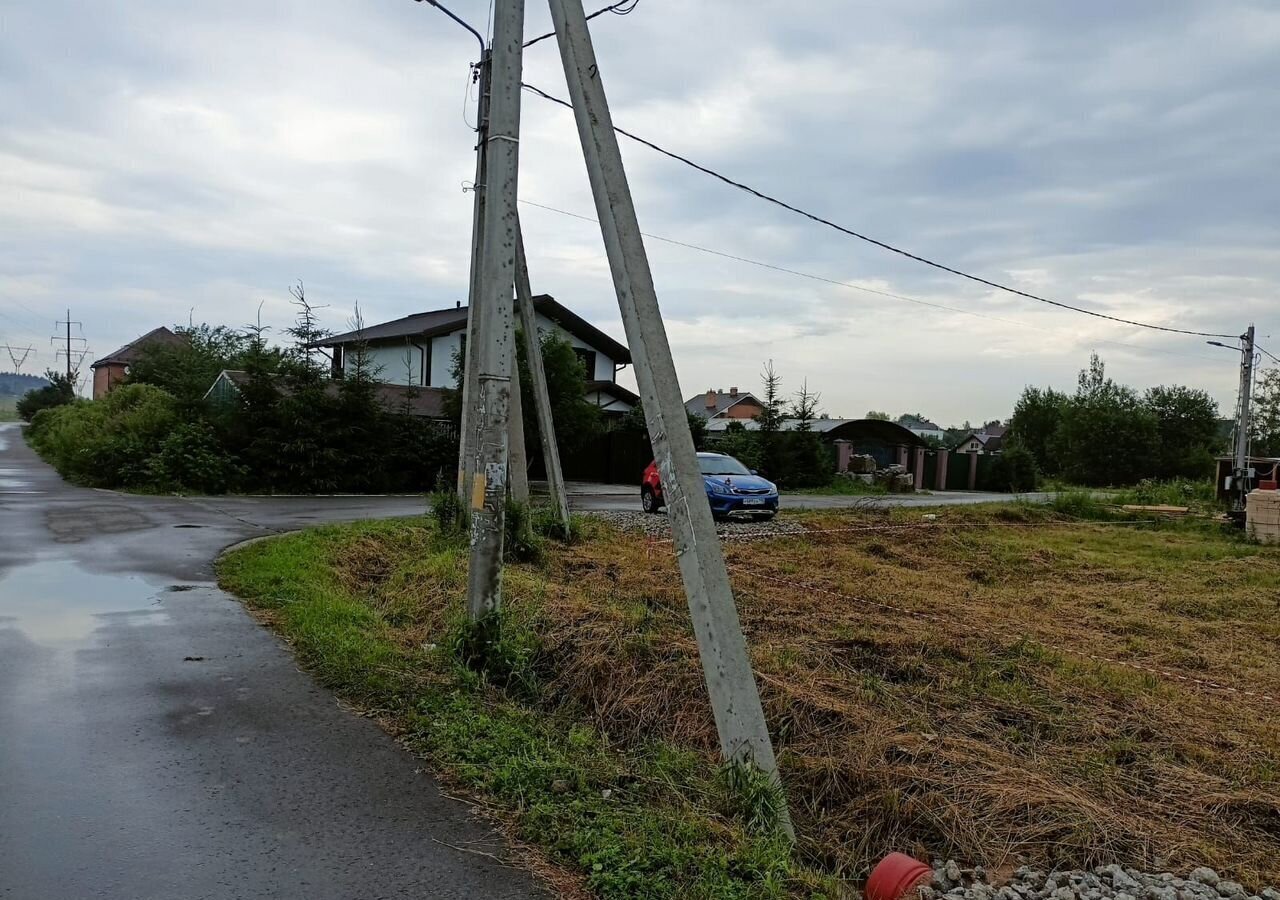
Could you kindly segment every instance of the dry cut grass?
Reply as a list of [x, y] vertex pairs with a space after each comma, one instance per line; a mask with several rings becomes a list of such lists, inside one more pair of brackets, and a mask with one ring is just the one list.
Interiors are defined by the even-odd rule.
[[[1114, 860], [1147, 867], [1214, 866], [1249, 884], [1280, 883], [1280, 702], [1210, 688], [1179, 677], [1280, 697], [1280, 553], [1195, 524], [1151, 526], [1075, 522], [1031, 507], [1004, 507], [945, 511], [932, 523], [909, 511], [814, 514], [800, 517], [810, 530], [860, 529], [728, 543], [725, 549], [804, 856], [825, 870], [854, 878], [890, 849], [960, 858], [996, 869], [1019, 863], [1082, 865]], [[717, 742], [671, 546], [596, 525], [589, 541], [553, 552], [545, 566], [509, 569], [505, 600], [537, 634], [538, 704], [574, 709], [622, 746], [638, 746], [657, 738], [713, 755]], [[346, 548], [341, 568], [348, 587], [376, 607], [408, 646], [440, 634], [461, 582], [458, 560], [439, 571], [404, 565], [413, 548], [374, 535]]]

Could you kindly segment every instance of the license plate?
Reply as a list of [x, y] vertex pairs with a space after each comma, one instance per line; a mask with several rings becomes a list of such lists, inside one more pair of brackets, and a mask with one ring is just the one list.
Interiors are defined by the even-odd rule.
[[743, 505], [752, 506], [763, 506], [765, 502], [763, 498], [746, 498], [742, 501]]

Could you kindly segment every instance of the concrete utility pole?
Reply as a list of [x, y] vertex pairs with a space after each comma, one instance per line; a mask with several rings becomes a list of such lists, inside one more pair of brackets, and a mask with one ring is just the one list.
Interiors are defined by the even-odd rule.
[[500, 605], [501, 571], [508, 472], [508, 419], [511, 400], [513, 346], [512, 299], [517, 231], [518, 142], [519, 138], [524, 0], [495, 0], [490, 65], [491, 72], [488, 129], [484, 136], [484, 207], [478, 257], [479, 269], [474, 305], [469, 314], [474, 323], [474, 347], [467, 348], [474, 377], [463, 419], [474, 424], [467, 445], [471, 467], [469, 492], [471, 554], [468, 576], [468, 612], [474, 622], [496, 612]]
[[480, 252], [485, 210], [486, 146], [490, 98], [491, 52], [485, 49], [478, 67], [478, 80], [476, 174], [473, 190], [473, 236], [468, 301], [467, 329], [462, 354], [463, 373], [462, 382], [462, 414], [459, 436], [459, 465], [457, 483], [457, 491], [465, 509], [470, 499], [475, 422], [471, 415], [472, 407], [469, 401], [475, 390], [477, 342], [476, 338]]
[[[777, 780], [776, 762], [715, 526], [707, 499], [643, 241], [634, 208], [581, 0], [548, 0], [626, 333], [635, 358], [636, 376], [666, 500], [677, 555], [724, 758], [753, 764]], [[784, 805], [782, 827], [791, 835], [791, 825]]]
[[1243, 513], [1250, 484], [1248, 452], [1250, 432], [1250, 408], [1253, 379], [1255, 328], [1251, 323], [1242, 337], [1240, 379], [1232, 491], [1234, 512]]
[[541, 343], [533, 301], [522, 232], [518, 225], [517, 229], [515, 286], [518, 308], [532, 385], [541, 447], [551, 500], [567, 539], [570, 533], [570, 523], [567, 493], [562, 471], [541, 350]]

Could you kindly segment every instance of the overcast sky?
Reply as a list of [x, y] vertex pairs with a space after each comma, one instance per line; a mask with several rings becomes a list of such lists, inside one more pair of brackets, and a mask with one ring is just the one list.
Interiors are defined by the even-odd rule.
[[[1251, 319], [1280, 346], [1280, 7], [1272, 2], [995, 2], [936, 0], [896, 3], [641, 0], [634, 14], [593, 19], [593, 36], [617, 124], [866, 234], [1039, 294], [1170, 327], [1239, 333]], [[242, 325], [258, 314], [279, 333], [291, 317], [287, 287], [300, 278], [332, 329], [343, 330], [356, 301], [370, 323], [465, 300], [473, 170], [472, 100], [464, 93], [476, 41], [428, 5], [404, 0], [228, 0], [194, 5], [158, 0], [0, 0], [0, 342], [36, 345], [38, 369], [53, 363], [48, 337], [68, 306], [96, 356], [157, 325], [193, 320]], [[810, 280], [651, 240], [649, 253], [685, 396], [713, 387], [757, 389], [763, 360], [772, 358], [789, 392], [806, 379], [832, 415], [920, 411], [945, 424], [1005, 416], [1025, 383], [1068, 387], [1095, 348], [1116, 378], [1139, 387], [1178, 382], [1208, 389], [1231, 412], [1236, 359], [1196, 338], [1161, 334], [1058, 311], [937, 273], [774, 208], [624, 140], [622, 147], [645, 231], [841, 282]], [[550, 293], [620, 339], [623, 335], [597, 225], [528, 206], [522, 208], [535, 291]], [[522, 199], [589, 216], [594, 212], [571, 112], [524, 94], [520, 186]], [[528, 50], [524, 78], [560, 96], [567, 94], [554, 40]], [[483, 28], [487, 3], [453, 0], [457, 12]], [[550, 27], [544, 5], [532, 0], [526, 28], [530, 36]], [[855, 289], [858, 285], [970, 312], [949, 312]]]

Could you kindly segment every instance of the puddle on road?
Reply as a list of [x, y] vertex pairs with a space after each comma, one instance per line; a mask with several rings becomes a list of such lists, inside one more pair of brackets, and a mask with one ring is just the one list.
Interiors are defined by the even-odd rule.
[[125, 617], [130, 624], [156, 624], [167, 616], [156, 601], [159, 586], [137, 575], [89, 573], [67, 560], [49, 560], [11, 569], [0, 577], [0, 628], [15, 628], [34, 643], [57, 646], [82, 641], [111, 618]]
[[[44, 493], [40, 491], [30, 489], [30, 482], [21, 477], [23, 473], [20, 469], [9, 467], [0, 467], [0, 493]], [[2, 438], [0, 439], [0, 451], [4, 450]]]

